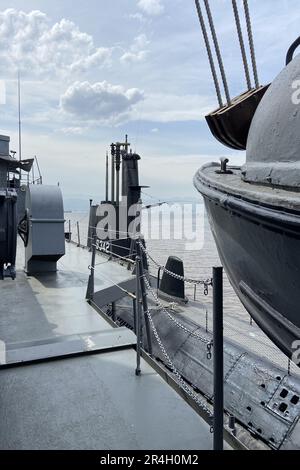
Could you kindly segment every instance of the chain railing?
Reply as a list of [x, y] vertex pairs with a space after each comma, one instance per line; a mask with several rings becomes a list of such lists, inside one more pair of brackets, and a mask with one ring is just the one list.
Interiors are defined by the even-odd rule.
[[202, 336], [198, 333], [194, 331], [192, 331], [187, 328], [174, 317], [165, 307], [160, 300], [155, 292], [152, 288], [146, 275], [144, 273], [144, 278], [146, 286], [148, 290], [151, 294], [161, 311], [163, 311], [166, 315], [176, 326], [195, 338], [200, 341], [204, 343], [208, 346], [209, 345], [210, 347], [208, 347], [208, 353], [212, 345], [212, 340], [204, 337]]
[[176, 377], [178, 384], [183, 391], [204, 411], [205, 411], [210, 418], [213, 418], [213, 414], [211, 410], [205, 402], [199, 396], [187, 383], [182, 377], [168, 354], [156, 328], [149, 309], [146, 312], [149, 322], [155, 338], [164, 357], [168, 366]]
[[210, 278], [203, 280], [197, 280], [193, 279], [183, 276], [177, 274], [169, 270], [164, 266], [159, 264], [149, 253], [143, 244], [138, 240], [137, 241], [141, 249], [147, 258], [148, 263], [150, 259], [159, 270], [164, 272], [175, 279], [180, 280], [186, 283], [192, 284], [195, 286], [199, 285], [203, 285], [204, 287], [204, 295], [208, 295], [208, 288], [213, 285], [212, 284], [212, 279]]

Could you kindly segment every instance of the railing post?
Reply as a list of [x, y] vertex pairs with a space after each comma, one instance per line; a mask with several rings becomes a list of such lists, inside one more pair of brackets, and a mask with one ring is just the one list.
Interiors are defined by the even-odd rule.
[[141, 331], [142, 333], [141, 324], [141, 314], [140, 291], [140, 260], [139, 256], [136, 256], [136, 324], [137, 346], [137, 357], [136, 370], [135, 372], [138, 377], [141, 373], [140, 363], [141, 353]]
[[94, 272], [95, 268], [96, 250], [96, 242], [97, 238], [95, 234], [92, 239], [92, 257], [90, 269], [90, 274], [89, 276], [86, 297], [87, 300], [93, 300], [94, 292]]
[[80, 239], [80, 232], [79, 223], [77, 220], [77, 236], [78, 240], [77, 247], [80, 247], [81, 246]]
[[214, 450], [223, 450], [223, 433], [224, 419], [223, 415], [224, 411], [224, 368], [223, 345], [223, 267], [214, 267], [213, 270], [213, 371], [214, 391], [213, 410], [214, 408], [213, 427], [214, 434], [213, 436]]
[[160, 285], [161, 270], [161, 268], [162, 270], [161, 265], [158, 269], [157, 280], [157, 294], [158, 296]]
[[115, 323], [116, 321], [116, 306], [115, 302], [112, 302], [111, 309], [112, 315], [112, 319]]
[[145, 271], [144, 272], [143, 253], [140, 244], [142, 239], [138, 238], [136, 246], [137, 255], [138, 255], [140, 262], [139, 261], [140, 267], [140, 277], [141, 297], [144, 313], [144, 317], [147, 339], [148, 351], [150, 356], [152, 356], [152, 346], [151, 329], [147, 313], [148, 309], [147, 293], [145, 283], [144, 277]]
[[69, 242], [71, 242], [71, 221], [69, 218]]

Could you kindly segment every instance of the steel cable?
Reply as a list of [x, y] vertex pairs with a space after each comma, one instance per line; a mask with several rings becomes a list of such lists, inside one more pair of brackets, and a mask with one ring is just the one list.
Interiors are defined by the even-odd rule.
[[223, 84], [224, 89], [227, 102], [228, 105], [231, 104], [231, 100], [228, 86], [224, 67], [222, 58], [218, 41], [214, 24], [210, 7], [209, 2], [208, 0], [204, 0], [204, 2], [207, 14], [210, 27], [214, 45], [217, 58], [219, 66]]
[[258, 88], [259, 86], [259, 82], [257, 68], [256, 61], [254, 44], [252, 30], [251, 21], [248, 3], [248, 0], [243, 0], [244, 6], [247, 29], [248, 34], [250, 51], [254, 77], [255, 87]]
[[242, 57], [244, 68], [247, 86], [249, 91], [252, 88], [250, 76], [248, 63], [247, 58], [244, 41], [241, 26], [239, 14], [236, 0], [232, 0], [232, 3], [237, 30], [239, 41]]
[[200, 24], [201, 26], [202, 31], [207, 52], [211, 70], [215, 87], [216, 92], [218, 101], [220, 107], [223, 107], [222, 97], [220, 88], [216, 71], [209, 41], [203, 16], [200, 5], [199, 0], [195, 0], [196, 7]]

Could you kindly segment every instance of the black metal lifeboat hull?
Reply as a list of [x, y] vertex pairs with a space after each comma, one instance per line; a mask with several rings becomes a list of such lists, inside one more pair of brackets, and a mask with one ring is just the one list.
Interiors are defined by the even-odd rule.
[[[228, 175], [218, 175], [216, 180], [210, 178], [207, 174], [208, 165], [197, 172], [194, 181], [195, 187], [203, 195], [211, 227], [221, 260], [231, 283], [244, 306], [256, 322], [274, 343], [290, 358], [296, 350], [294, 341], [300, 340], [300, 209], [288, 207], [277, 207], [269, 202], [265, 204], [243, 191], [239, 192], [239, 185], [232, 192], [218, 181], [227, 182]], [[212, 176], [211, 167], [217, 168], [211, 164], [209, 171]]]

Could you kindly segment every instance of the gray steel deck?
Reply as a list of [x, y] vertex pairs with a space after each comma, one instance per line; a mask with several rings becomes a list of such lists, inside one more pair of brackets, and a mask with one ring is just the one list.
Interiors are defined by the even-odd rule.
[[[86, 356], [57, 360], [0, 370], [0, 449], [211, 449], [212, 437], [208, 426], [144, 360], [141, 364], [142, 377], [135, 377], [135, 352], [132, 346], [136, 340], [132, 332], [112, 329], [84, 300], [91, 254], [68, 243], [66, 254], [59, 264], [59, 272], [55, 275], [46, 275], [28, 278], [21, 270], [22, 262], [21, 255], [18, 262], [18, 275], [16, 281], [6, 280], [0, 284], [0, 334], [2, 363], [25, 360], [32, 360], [60, 352], [84, 349], [93, 340], [97, 351], [104, 347], [102, 352]], [[114, 263], [109, 263], [101, 275], [101, 265], [95, 288], [106, 288], [129, 279], [131, 275], [126, 269]], [[120, 345], [126, 349], [119, 350]]]

